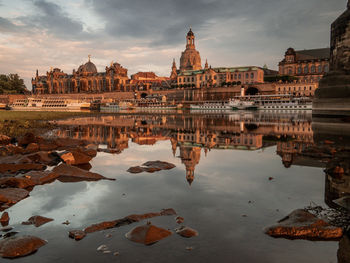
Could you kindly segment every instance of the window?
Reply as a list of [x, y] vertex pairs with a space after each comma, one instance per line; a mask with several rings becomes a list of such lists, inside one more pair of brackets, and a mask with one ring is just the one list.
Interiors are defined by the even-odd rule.
[[249, 74], [247, 72], [246, 74], [246, 78], [249, 78]]
[[234, 79], [237, 79], [237, 74], [235, 74], [234, 77]]
[[309, 73], [308, 68], [308, 66], [305, 66], [304, 68], [304, 72], [305, 74]]
[[292, 73], [292, 69], [289, 69], [288, 72], [289, 76], [290, 75], [294, 74]]
[[328, 72], [329, 70], [329, 69], [328, 65], [325, 65], [324, 68], [324, 72]]
[[241, 74], [238, 74], [238, 79], [241, 79]]
[[205, 77], [205, 80], [209, 79], [208, 78], [207, 74]]
[[233, 74], [231, 74], [231, 81], [233, 78]]
[[311, 73], [315, 73], [316, 72], [316, 68], [315, 65], [312, 65], [311, 69]]
[[202, 76], [200, 76], [200, 81], [202, 81]]
[[251, 78], [254, 78], [254, 73], [251, 73]]
[[215, 80], [217, 80], [217, 76], [215, 74], [214, 79]]
[[302, 72], [302, 67], [298, 67], [297, 72], [298, 70], [298, 74], [301, 74]]
[[194, 82], [194, 77], [192, 77], [192, 82]]
[[318, 67], [318, 72], [321, 73], [322, 71], [322, 66], [320, 64]]

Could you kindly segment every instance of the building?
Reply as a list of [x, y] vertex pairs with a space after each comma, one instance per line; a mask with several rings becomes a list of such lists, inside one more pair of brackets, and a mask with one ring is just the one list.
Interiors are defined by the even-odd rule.
[[247, 67], [241, 67], [219, 68], [211, 68], [211, 67], [200, 70], [194, 70], [180, 71], [177, 77], [177, 82], [178, 86], [184, 88], [188, 87], [197, 88], [207, 87], [208, 88], [213, 87], [217, 87], [227, 85], [234, 85], [249, 84], [264, 83], [264, 70], [261, 68], [253, 66]]
[[316, 81], [307, 82], [301, 81], [294, 80], [296, 81], [283, 83], [283, 82], [274, 83], [276, 94], [290, 94], [295, 96], [308, 97], [314, 97], [315, 92], [319, 85], [320, 84]]
[[73, 70], [72, 74], [66, 74], [58, 68], [51, 69], [43, 76], [39, 76], [37, 73], [35, 78], [32, 79], [33, 94], [56, 94], [79, 93], [94, 93], [118, 91], [128, 91], [126, 84], [129, 79], [127, 75], [128, 70], [124, 68], [118, 63], [111, 63], [110, 66], [105, 68], [105, 72], [98, 72], [96, 67], [90, 59], [90, 54], [89, 57], [89, 61], [80, 66], [77, 70]]
[[285, 53], [285, 57], [279, 64], [279, 74], [284, 75], [295, 76], [300, 80], [306, 82], [318, 81], [322, 78], [325, 73], [329, 72], [330, 48], [324, 48], [318, 49], [302, 50], [296, 51], [292, 48], [288, 48], [288, 49]]
[[186, 48], [184, 52], [183, 50], [180, 60], [180, 71], [191, 70], [198, 70], [202, 69], [200, 53], [195, 49], [195, 38], [194, 34], [191, 29], [190, 29], [186, 37]]

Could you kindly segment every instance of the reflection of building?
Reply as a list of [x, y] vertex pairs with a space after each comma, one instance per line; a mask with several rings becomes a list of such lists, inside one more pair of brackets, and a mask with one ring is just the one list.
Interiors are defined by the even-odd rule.
[[186, 179], [190, 185], [191, 185], [193, 181], [195, 176], [194, 177], [195, 166], [199, 163], [200, 159], [201, 149], [200, 147], [192, 147], [180, 146], [180, 157], [182, 161], [186, 168]]
[[307, 82], [318, 82], [329, 69], [330, 49], [328, 48], [295, 51], [293, 48], [289, 48], [286, 52], [283, 60], [279, 64], [279, 75], [288, 75], [297, 77], [300, 80]]

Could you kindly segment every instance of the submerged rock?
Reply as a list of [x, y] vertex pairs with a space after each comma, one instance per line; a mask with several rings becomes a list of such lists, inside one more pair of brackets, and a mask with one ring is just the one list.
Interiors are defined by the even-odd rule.
[[24, 164], [0, 164], [0, 173], [6, 174], [5, 173], [13, 174], [24, 173], [33, 170], [45, 170], [46, 168], [46, 166], [42, 164], [28, 163]]
[[1, 187], [5, 187], [22, 188], [23, 189], [31, 187], [35, 185], [31, 180], [25, 177], [2, 177], [4, 178], [0, 178], [0, 185]]
[[175, 218], [177, 224], [182, 224], [184, 222], [184, 218], [179, 216]]
[[10, 218], [8, 212], [4, 212], [1, 217], [0, 220], [1, 225], [3, 226], [7, 226], [9, 222]]
[[77, 241], [81, 240], [82, 239], [86, 236], [86, 233], [84, 231], [80, 230], [71, 230], [73, 231], [69, 231], [69, 237], [76, 240]]
[[312, 214], [302, 209], [299, 209], [294, 211], [286, 217], [279, 221], [277, 225], [272, 226], [265, 229], [265, 233], [273, 237], [278, 237], [294, 239], [326, 240], [335, 240], [341, 238], [343, 234], [342, 228], [338, 227], [332, 226], [324, 220], [318, 218]]
[[24, 173], [24, 177], [28, 179], [35, 185], [41, 185], [43, 184], [52, 182], [59, 177], [59, 175], [53, 172], [49, 171], [32, 171], [25, 174]]
[[11, 138], [5, 135], [1, 134], [0, 135], [0, 145], [6, 145], [10, 144], [11, 140]]
[[26, 155], [24, 156], [29, 159], [34, 163], [44, 164], [49, 166], [53, 166], [57, 165], [60, 161], [60, 159], [57, 153], [55, 152], [40, 151], [38, 152]]
[[[123, 218], [111, 221], [107, 221], [91, 225], [91, 226], [85, 228], [82, 232], [86, 234], [104, 230], [123, 226], [127, 225], [147, 219], [160, 216], [167, 216], [176, 214], [175, 210], [173, 209], [164, 209], [160, 212], [154, 213], [139, 214], [135, 214], [127, 216]], [[79, 233], [81, 234], [80, 230], [74, 230], [69, 233], [69, 237], [73, 238], [75, 233]], [[85, 235], [81, 235], [81, 240], [83, 237], [84, 239]], [[80, 240], [80, 239], [76, 239], [76, 240]]]
[[134, 242], [141, 243], [146, 245], [150, 245], [159, 241], [173, 234], [172, 233], [172, 232], [168, 230], [161, 228], [151, 224], [147, 224], [145, 225], [136, 227], [129, 232], [125, 235], [128, 239]]
[[114, 179], [107, 178], [99, 174], [90, 172], [79, 168], [63, 163], [53, 169], [54, 173], [59, 175], [59, 180], [64, 182], [89, 181], [95, 181], [103, 179], [112, 180], [116, 180]]
[[175, 165], [167, 162], [159, 161], [160, 160], [156, 161], [149, 161], [143, 164], [143, 166], [149, 167], [150, 168], [154, 168], [162, 170], [168, 170], [172, 169], [176, 167]]
[[145, 172], [152, 173], [163, 170], [169, 170], [175, 168], [173, 167], [177, 167], [175, 165], [167, 162], [159, 161], [150, 161], [145, 163], [141, 166], [130, 167], [127, 171], [127, 172], [134, 173], [138, 173]]
[[29, 191], [25, 190], [26, 189], [10, 188], [6, 188], [4, 189], [0, 189], [0, 203], [5, 203], [14, 204], [20, 201], [25, 198], [29, 195]]
[[30, 217], [27, 221], [21, 223], [24, 225], [36, 225], [34, 226], [39, 227], [44, 224], [45, 224], [54, 220], [54, 219], [44, 217], [40, 216], [34, 216]]
[[175, 230], [177, 234], [181, 235], [183, 237], [189, 238], [194, 237], [199, 235], [197, 231], [189, 227], [183, 226], [181, 226], [181, 227]]
[[21, 237], [13, 237], [5, 239], [1, 241], [0, 242], [0, 256], [4, 258], [13, 258], [25, 256], [30, 254], [38, 250], [38, 249], [46, 244], [46, 241], [43, 240], [37, 237], [31, 236], [23, 236]]

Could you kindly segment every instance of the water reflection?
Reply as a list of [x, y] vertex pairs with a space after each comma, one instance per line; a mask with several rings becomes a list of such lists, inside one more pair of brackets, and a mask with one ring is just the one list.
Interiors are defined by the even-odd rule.
[[102, 116], [71, 119], [58, 122], [63, 128], [58, 131], [57, 135], [61, 137], [69, 137], [86, 140], [92, 143], [106, 145], [107, 151], [120, 154], [129, 147], [129, 140], [140, 145], [153, 145], [159, 141], [167, 140], [171, 141], [171, 147], [174, 157], [179, 149], [179, 157], [186, 168], [186, 177], [190, 185], [194, 179], [195, 166], [200, 162], [202, 148], [206, 157], [212, 149], [237, 150], [248, 150], [252, 151], [272, 146], [277, 144], [277, 154], [281, 156], [284, 166], [288, 167], [298, 161], [298, 155], [309, 146], [313, 144], [313, 132], [311, 128], [312, 117], [310, 112], [285, 112], [279, 113], [273, 112], [239, 112], [230, 114], [184, 115], [144, 115], [140, 116], [131, 115]]

